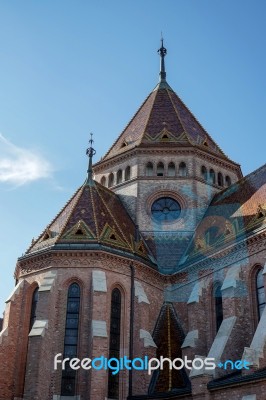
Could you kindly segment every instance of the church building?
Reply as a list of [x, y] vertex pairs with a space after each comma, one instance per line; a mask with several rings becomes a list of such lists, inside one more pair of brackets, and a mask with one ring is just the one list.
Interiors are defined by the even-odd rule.
[[[162, 41], [159, 51], [160, 61], [159, 81], [105, 155], [93, 165], [94, 145], [92, 138], [87, 152], [89, 163], [85, 181], [18, 261], [15, 270], [16, 286], [6, 301], [0, 336], [0, 400], [128, 400], [163, 399], [202, 400], [266, 400], [266, 263], [266, 164], [243, 178], [240, 165], [226, 155], [167, 82], [165, 63], [166, 49]], [[87, 366], [81, 366], [87, 358]]]

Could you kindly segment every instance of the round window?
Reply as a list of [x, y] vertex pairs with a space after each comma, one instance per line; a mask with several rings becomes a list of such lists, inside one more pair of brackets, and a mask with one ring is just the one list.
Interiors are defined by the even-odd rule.
[[159, 222], [170, 222], [176, 220], [180, 216], [181, 210], [180, 204], [175, 200], [172, 198], [168, 197], [164, 197], [158, 199], [152, 204], [151, 211], [153, 218]]

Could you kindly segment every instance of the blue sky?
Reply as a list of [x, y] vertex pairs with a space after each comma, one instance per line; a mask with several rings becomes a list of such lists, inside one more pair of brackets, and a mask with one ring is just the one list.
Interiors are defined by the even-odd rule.
[[0, 2], [0, 216], [1, 220], [0, 241], [1, 245], [0, 272], [0, 313], [4, 308], [4, 302], [14, 285], [13, 274], [17, 257], [24, 253], [33, 238], [39, 234], [84, 180], [87, 166], [85, 153], [90, 131], [94, 132], [96, 153], [95, 162], [104, 154], [157, 82], [159, 69], [159, 58], [156, 52], [160, 44], [160, 33], [163, 32], [168, 53], [166, 60], [167, 80], [227, 155], [240, 164], [245, 175], [265, 163], [266, 55], [266, 1], [228, 0], [154, 0], [28, 1], [13, 0]]

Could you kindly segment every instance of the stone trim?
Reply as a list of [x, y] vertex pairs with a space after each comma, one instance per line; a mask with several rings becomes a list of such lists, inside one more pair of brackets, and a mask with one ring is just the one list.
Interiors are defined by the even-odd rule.
[[184, 340], [183, 345], [182, 343], [181, 348], [185, 348], [189, 347], [192, 348], [196, 347], [196, 342], [198, 338], [198, 330], [195, 330], [188, 332], [187, 335]]
[[48, 327], [48, 320], [36, 320], [33, 325], [31, 330], [28, 336], [30, 337], [35, 336], [41, 336], [43, 337], [45, 333], [45, 329], [49, 328]]
[[142, 303], [141, 302], [145, 303], [150, 304], [150, 303], [145, 292], [143, 287], [141, 283], [140, 282], [135, 280], [134, 282], [135, 294], [135, 295], [138, 299], [138, 303]]
[[242, 360], [246, 360], [252, 365], [258, 366], [259, 368], [259, 359], [263, 357], [264, 349], [266, 341], [266, 307], [265, 307], [262, 314], [258, 325], [252, 340], [250, 347], [245, 347], [244, 352], [242, 358]]
[[92, 287], [94, 292], [107, 292], [106, 274], [104, 271], [98, 270], [93, 270], [92, 273]]
[[4, 328], [0, 333], [0, 344], [2, 344], [3, 340], [4, 335], [5, 336], [8, 336], [8, 327]]
[[92, 336], [95, 337], [102, 337], [106, 338], [108, 337], [107, 332], [107, 326], [106, 321], [92, 320]]
[[25, 280], [23, 278], [15, 287], [7, 299], [6, 302], [7, 303], [11, 301], [14, 301], [16, 294], [17, 296], [22, 288], [23, 290]]
[[39, 287], [39, 292], [50, 291], [52, 287], [54, 284], [57, 274], [56, 272], [52, 271], [48, 271], [44, 276]]
[[236, 288], [237, 284], [237, 282], [239, 279], [240, 269], [241, 271], [240, 265], [236, 265], [236, 266], [229, 267], [226, 276], [222, 285], [221, 290], [222, 291], [229, 288]]
[[140, 329], [140, 339], [144, 339], [144, 347], [153, 347], [157, 348], [157, 346], [154, 341], [150, 333], [147, 331], [143, 329]]

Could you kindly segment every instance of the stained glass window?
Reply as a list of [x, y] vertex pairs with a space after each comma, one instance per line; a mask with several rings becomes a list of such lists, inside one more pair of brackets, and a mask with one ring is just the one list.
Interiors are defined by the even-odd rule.
[[[119, 289], [115, 288], [112, 292], [111, 305], [111, 312], [110, 331], [109, 354], [109, 358], [115, 358], [119, 359], [120, 349], [120, 337], [121, 303], [121, 293]], [[113, 399], [119, 399], [119, 374], [113, 375], [111, 370], [109, 370], [108, 383], [108, 398]]]
[[[80, 300], [80, 287], [76, 282], [70, 285], [68, 292], [67, 305], [66, 322], [64, 344], [64, 358], [69, 358], [71, 359], [77, 357], [78, 331], [79, 318]], [[76, 371], [70, 368], [68, 363], [66, 363], [66, 368], [62, 372], [61, 396], [75, 396], [75, 391]]]
[[169, 197], [164, 197], [157, 200], [152, 204], [151, 211], [153, 218], [159, 222], [170, 222], [175, 220], [179, 217], [181, 210], [180, 204], [175, 200]]

